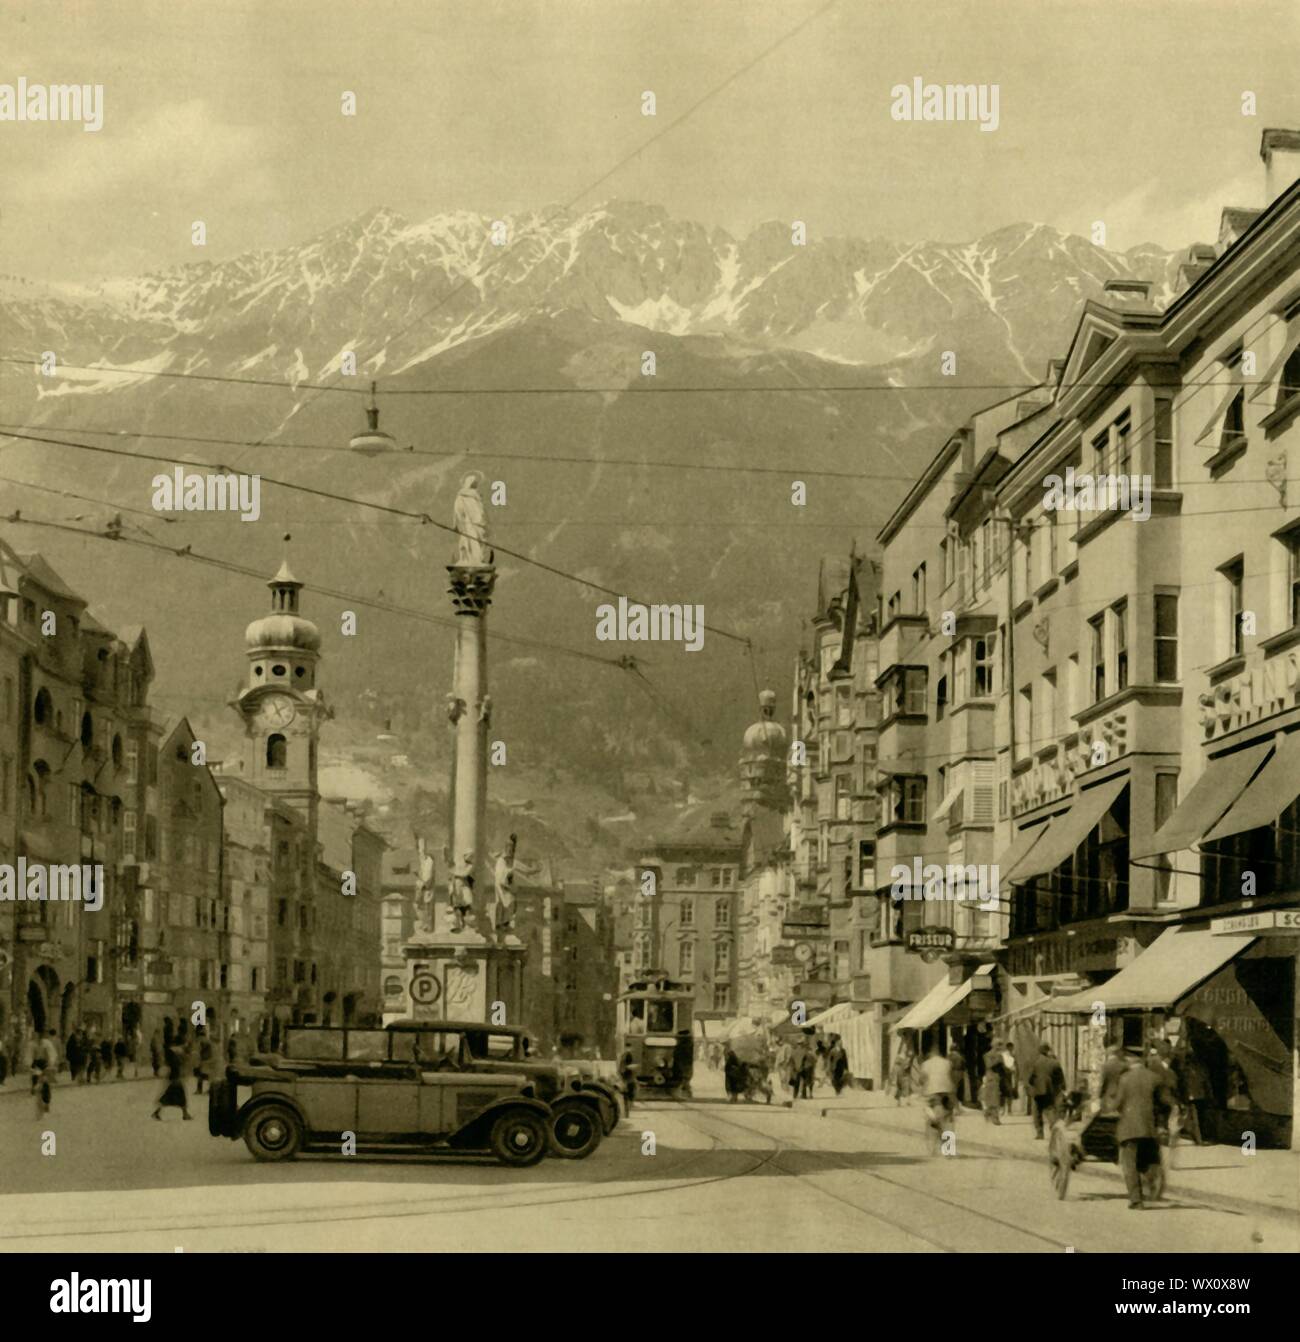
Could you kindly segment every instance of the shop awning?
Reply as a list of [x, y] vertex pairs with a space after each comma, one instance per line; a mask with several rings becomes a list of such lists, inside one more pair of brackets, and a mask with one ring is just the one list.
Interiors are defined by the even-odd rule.
[[1157, 832], [1144, 843], [1130, 845], [1130, 860], [1136, 861], [1147, 857], [1184, 850], [1199, 842], [1238, 798], [1272, 748], [1271, 741], [1209, 761], [1205, 771]]
[[[906, 1029], [925, 1030], [968, 996], [972, 989], [975, 975], [954, 986], [942, 980], [903, 1015], [891, 1028], [896, 1031]], [[996, 970], [992, 963], [979, 966], [976, 975], [992, 975]]]
[[1253, 829], [1273, 824], [1279, 816], [1300, 794], [1300, 730], [1284, 737], [1271, 757], [1215, 827], [1205, 835], [1206, 841], [1224, 838]]
[[845, 1022], [858, 1014], [857, 1010], [848, 1003], [838, 1003], [822, 1011], [807, 1020], [806, 1025], [812, 1027], [820, 1026], [824, 1027]]
[[1000, 881], [1015, 880], [1015, 867], [1026, 859], [1048, 830], [1050, 821], [1018, 830], [1008, 847], [997, 860], [997, 867]]
[[1012, 879], [1021, 880], [1051, 872], [1070, 858], [1115, 802], [1129, 781], [1125, 775], [1084, 791], [1070, 809], [1052, 820], [1043, 839], [1035, 844], [1031, 852], [1018, 866]]
[[1106, 982], [1046, 1004], [1048, 1011], [1091, 1012], [1099, 1002], [1108, 1010], [1169, 1009], [1256, 940], [1248, 935], [1214, 935], [1205, 927], [1194, 928], [1180, 926], [1167, 929], [1132, 961]]

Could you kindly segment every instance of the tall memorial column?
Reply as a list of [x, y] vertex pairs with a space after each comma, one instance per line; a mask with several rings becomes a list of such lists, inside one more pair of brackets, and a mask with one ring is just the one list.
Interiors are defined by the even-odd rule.
[[487, 541], [485, 511], [478, 491], [479, 475], [466, 475], [455, 504], [456, 561], [447, 566], [450, 596], [457, 624], [452, 689], [445, 697], [452, 731], [449, 865], [441, 898], [422, 871], [416, 933], [404, 948], [408, 968], [407, 987], [410, 1015], [424, 1020], [490, 1020], [497, 1002], [504, 1008], [504, 1024], [527, 1025], [521, 1018], [524, 948], [515, 936], [493, 927], [488, 905], [492, 879], [488, 861], [486, 823], [488, 734], [491, 720], [491, 701], [487, 689], [487, 618], [496, 579], [494, 555]]

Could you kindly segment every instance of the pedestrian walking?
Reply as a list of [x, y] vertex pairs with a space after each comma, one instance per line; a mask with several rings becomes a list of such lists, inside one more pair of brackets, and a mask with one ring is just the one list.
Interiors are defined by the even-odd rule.
[[936, 1152], [945, 1132], [949, 1129], [956, 1116], [956, 1093], [950, 1055], [945, 1057], [936, 1041], [930, 1054], [919, 1067], [919, 1084], [927, 1109], [926, 1129], [929, 1149]]
[[995, 1125], [999, 1125], [1004, 1092], [1004, 1067], [1001, 1044], [995, 1041], [986, 1052], [983, 1059], [984, 1075], [980, 1089], [979, 1098], [985, 1122]]
[[100, 1079], [101, 1057], [97, 1041], [92, 1038], [88, 1038], [85, 1047], [85, 1061], [84, 1076], [87, 1084], [98, 1083]]
[[114, 1062], [114, 1051], [112, 1042], [107, 1036], [99, 1042], [99, 1053], [101, 1073], [101, 1078], [110, 1076], [113, 1070]]
[[744, 1066], [732, 1048], [728, 1047], [725, 1052], [724, 1059], [724, 1089], [729, 1103], [737, 1103], [744, 1089]]
[[51, 1028], [41, 1040], [37, 1051], [44, 1060], [46, 1070], [51, 1080], [56, 1076], [59, 1068], [59, 1052], [57, 1032]]
[[193, 1119], [189, 1110], [183, 1076], [184, 1058], [179, 1048], [174, 1044], [165, 1050], [164, 1061], [167, 1068], [167, 1084], [159, 1099], [152, 1116], [155, 1120], [162, 1121], [161, 1109], [165, 1107], [179, 1107], [185, 1120]]
[[800, 1068], [800, 1087], [799, 1094], [801, 1098], [812, 1099], [817, 1065], [817, 1056], [814, 1050], [805, 1044], [801, 1055]]
[[631, 1115], [636, 1093], [636, 1064], [632, 1053], [629, 1049], [622, 1056], [619, 1066], [619, 1074], [623, 1089], [627, 1115]]
[[3, 1036], [0, 1036], [0, 1086], [4, 1085], [6, 1081], [9, 1069], [9, 1050]]
[[225, 1054], [227, 1065], [232, 1066], [237, 1065], [239, 1048], [238, 1045], [238, 1036], [232, 1032], [226, 1041]]
[[849, 1078], [849, 1067], [847, 1054], [839, 1035], [834, 1035], [828, 1053], [830, 1083], [837, 1098], [841, 1093]]
[[947, 1057], [952, 1073], [954, 1103], [959, 1106], [963, 1101], [967, 1069], [964, 1056], [954, 1039], [948, 1052]]
[[1157, 1111], [1171, 1111], [1176, 1101], [1163, 1077], [1143, 1063], [1141, 1054], [1135, 1051], [1128, 1060], [1128, 1066], [1117, 1087], [1118, 1122], [1116, 1129], [1116, 1139], [1119, 1145], [1119, 1163], [1125, 1179], [1130, 1210], [1144, 1209], [1142, 1175], [1161, 1160], [1157, 1136]]
[[1027, 1082], [1032, 1105], [1035, 1139], [1041, 1141], [1044, 1137], [1044, 1120], [1050, 1128], [1057, 1116], [1057, 1104], [1065, 1086], [1064, 1072], [1049, 1043], [1041, 1043], [1039, 1054], [1028, 1073]]
[[1127, 1070], [1127, 1065], [1122, 1044], [1113, 1042], [1107, 1046], [1100, 1076], [1100, 1100], [1102, 1112], [1110, 1114], [1117, 1112], [1119, 1082]]
[[50, 1110], [52, 1094], [51, 1077], [46, 1058], [40, 1055], [33, 1057], [31, 1068], [31, 1092], [35, 1100], [35, 1111], [38, 1118], [48, 1114]]
[[1174, 1071], [1179, 1080], [1181, 1095], [1185, 1102], [1184, 1121], [1187, 1133], [1197, 1146], [1205, 1145], [1205, 1112], [1211, 1097], [1209, 1074], [1193, 1046], [1186, 1044], [1174, 1056]]
[[911, 1090], [911, 1077], [912, 1055], [908, 1049], [902, 1047], [896, 1055], [891, 1068], [890, 1085], [896, 1102], [896, 1106], [900, 1106], [904, 1098], [910, 1098]]
[[197, 1059], [194, 1070], [196, 1081], [196, 1094], [202, 1094], [205, 1082], [208, 1078], [212, 1058], [214, 1053], [212, 1042], [204, 1026], [198, 1026], [195, 1032]]
[[1003, 1106], [1008, 1113], [1012, 1112], [1018, 1089], [1017, 1062], [1011, 1041], [1010, 1038], [1002, 1044], [1003, 1079]]
[[81, 1080], [83, 1067], [85, 1062], [85, 1054], [82, 1039], [82, 1033], [78, 1030], [73, 1030], [69, 1034], [65, 1047], [65, 1054], [68, 1064], [70, 1080], [75, 1082]]
[[159, 1032], [155, 1030], [150, 1037], [149, 1048], [151, 1065], [155, 1078], [159, 1075], [164, 1059], [162, 1041]]
[[118, 1037], [113, 1046], [113, 1054], [116, 1064], [116, 1080], [125, 1080], [124, 1071], [129, 1054], [128, 1044], [125, 1039]]

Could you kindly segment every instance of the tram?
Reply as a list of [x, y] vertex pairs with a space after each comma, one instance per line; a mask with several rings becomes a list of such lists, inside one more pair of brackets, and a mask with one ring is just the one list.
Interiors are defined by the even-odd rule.
[[661, 1091], [671, 1095], [680, 1091], [689, 1097], [694, 1057], [694, 1048], [692, 1016], [695, 995], [691, 985], [660, 976], [630, 983], [618, 1000], [619, 1058], [630, 1053], [638, 1085], [645, 1089]]

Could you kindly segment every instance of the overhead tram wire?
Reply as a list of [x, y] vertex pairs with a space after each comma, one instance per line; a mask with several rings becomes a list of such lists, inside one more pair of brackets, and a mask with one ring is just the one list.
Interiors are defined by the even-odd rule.
[[[116, 544], [124, 543], [265, 582], [265, 573], [261, 570], [215, 556], [201, 554], [188, 546], [171, 547], [158, 542], [118, 533], [91, 530], [55, 520], [29, 517], [18, 512], [0, 517], [2, 523], [49, 529]], [[304, 583], [304, 588], [329, 598], [442, 627], [459, 628], [454, 617], [440, 616], [396, 603], [328, 587], [315, 583]], [[626, 664], [627, 659], [609, 657], [541, 640], [489, 630], [488, 638], [585, 660], [623, 670], [635, 669]]]
[[[456, 527], [438, 521], [425, 512], [416, 512], [391, 505], [360, 499], [307, 485], [260, 474], [261, 480], [284, 489], [412, 520], [456, 536], [462, 535]], [[136, 453], [100, 444], [87, 444], [49, 436], [27, 434], [8, 430], [1, 435], [12, 439], [65, 447], [131, 459], [196, 467], [227, 474], [231, 469], [223, 464], [149, 453]], [[628, 594], [569, 572], [494, 542], [491, 548], [514, 559], [594, 591], [638, 604], [648, 605], [653, 603], [636, 602]], [[744, 636], [703, 622], [701, 628], [742, 645], [747, 645], [750, 640]]]

